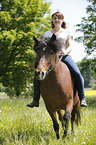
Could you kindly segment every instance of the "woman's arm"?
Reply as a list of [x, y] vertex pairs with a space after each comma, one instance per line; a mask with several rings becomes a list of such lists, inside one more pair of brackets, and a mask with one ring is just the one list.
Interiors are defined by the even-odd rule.
[[66, 55], [72, 51], [72, 40], [73, 39], [69, 38], [66, 43], [66, 47], [67, 45], [66, 50], [64, 47], [62, 50], [60, 53], [60, 54], [63, 53], [63, 55]]
[[67, 42], [66, 46], [67, 44], [67, 47], [65, 51], [66, 54], [70, 53], [72, 50], [72, 39], [70, 37], [67, 41], [66, 44]]

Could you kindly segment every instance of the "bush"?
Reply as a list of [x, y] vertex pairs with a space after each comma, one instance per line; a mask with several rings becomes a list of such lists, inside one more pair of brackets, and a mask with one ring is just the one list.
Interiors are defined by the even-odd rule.
[[2, 84], [1, 82], [0, 85], [0, 92], [4, 92], [5, 90], [5, 88]]
[[92, 86], [92, 90], [96, 90], [96, 83]]

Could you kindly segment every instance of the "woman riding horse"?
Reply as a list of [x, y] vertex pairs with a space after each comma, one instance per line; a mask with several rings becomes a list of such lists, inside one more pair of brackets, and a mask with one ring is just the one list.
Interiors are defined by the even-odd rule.
[[[72, 76], [75, 80], [76, 85], [78, 92], [79, 97], [80, 99], [80, 103], [81, 107], [87, 107], [86, 101], [85, 100], [84, 89], [84, 85], [82, 77], [80, 72], [76, 64], [68, 54], [71, 52], [72, 48], [72, 37], [69, 32], [66, 28], [66, 23], [64, 21], [64, 17], [62, 13], [58, 12], [57, 12], [52, 15], [52, 29], [46, 32], [45, 33], [43, 36], [45, 39], [49, 37], [51, 38], [53, 34], [55, 34], [57, 38], [57, 39], [61, 38], [65, 41], [63, 41], [63, 46], [61, 50], [59, 51], [59, 55], [63, 56], [61, 61], [65, 63], [68, 67], [70, 71]], [[40, 92], [40, 81], [36, 79], [36, 76], [34, 76], [34, 94], [33, 101], [29, 104], [26, 106], [33, 108], [33, 107], [37, 107], [39, 106]]]

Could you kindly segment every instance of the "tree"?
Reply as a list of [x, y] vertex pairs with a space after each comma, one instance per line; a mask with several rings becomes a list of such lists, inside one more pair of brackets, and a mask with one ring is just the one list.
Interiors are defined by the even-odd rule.
[[[92, 66], [90, 64], [91, 68], [91, 69], [89, 68], [85, 68], [85, 66], [83, 66], [83, 61], [85, 60], [81, 61], [80, 61], [76, 63], [79, 68], [84, 80], [84, 88], [94, 88], [92, 87], [96, 88], [95, 85], [96, 80], [95, 82], [96, 79], [96, 76], [95, 75], [92, 71]], [[86, 62], [89, 63], [90, 63], [90, 59]], [[85, 72], [85, 70], [86, 70], [86, 71]]]
[[50, 18], [50, 11], [49, 7], [51, 3], [49, 3], [43, 0], [2, 0], [0, 3], [0, 81], [6, 88], [8, 94], [8, 91], [10, 96], [12, 93], [17, 96], [21, 96], [20, 95], [24, 90], [30, 81], [32, 81], [33, 71], [34, 71], [33, 62], [35, 57], [34, 52], [32, 49], [33, 45], [33, 37], [34, 35], [38, 37], [44, 33], [44, 31], [48, 30], [50, 27], [50, 22], [49, 24]]
[[[96, 75], [95, 71], [96, 73], [96, 0], [88, 0], [90, 4], [88, 5], [86, 9], [86, 14], [87, 12], [88, 16], [87, 18], [83, 17], [81, 23], [82, 24], [77, 24], [76, 26], [80, 28], [76, 29], [76, 33], [77, 32], [79, 31], [83, 33], [83, 36], [77, 37], [75, 40], [78, 42], [83, 42], [83, 43], [85, 47], [86, 56], [83, 60], [82, 63], [82, 67], [83, 65], [85, 69], [84, 70], [88, 68], [88, 67], [92, 69], [92, 72], [93, 70]], [[89, 55], [93, 55], [91, 59], [87, 59]]]

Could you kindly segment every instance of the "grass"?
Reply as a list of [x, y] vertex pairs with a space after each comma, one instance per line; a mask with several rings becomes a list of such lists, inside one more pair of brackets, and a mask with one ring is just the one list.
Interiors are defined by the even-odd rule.
[[30, 102], [32, 98], [22, 98], [18, 99], [14, 98], [13, 99], [9, 99], [7, 95], [3, 93], [0, 93], [0, 145], [64, 145], [62, 144], [69, 145], [96, 145], [96, 90], [92, 91], [93, 90], [86, 91], [85, 92], [85, 93], [88, 106], [87, 108], [81, 108], [82, 122], [82, 124], [77, 127], [76, 125], [75, 130], [75, 136], [76, 134], [75, 142], [72, 138], [71, 133], [68, 139], [63, 140], [62, 138], [63, 134], [63, 130], [59, 121], [60, 127], [60, 133], [61, 139], [59, 140], [56, 139], [55, 132], [54, 132], [51, 119], [48, 113], [45, 108], [45, 106], [42, 99], [40, 101], [40, 107], [31, 109], [31, 108], [26, 107], [26, 104]]

